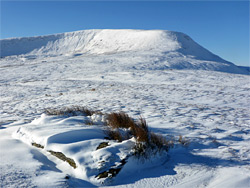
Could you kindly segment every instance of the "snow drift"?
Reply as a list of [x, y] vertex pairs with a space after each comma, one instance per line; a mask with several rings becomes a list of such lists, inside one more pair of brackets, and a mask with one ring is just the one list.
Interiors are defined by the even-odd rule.
[[69, 56], [115, 54], [124, 52], [127, 53], [131, 53], [130, 55], [140, 54], [140, 56], [145, 56], [145, 62], [148, 55], [156, 56], [160, 59], [159, 63], [164, 64], [163, 68], [186, 69], [193, 69], [212, 70], [235, 73], [247, 73], [247, 71], [238, 67], [231, 63], [224, 60], [218, 56], [210, 52], [195, 42], [188, 36], [182, 33], [178, 32], [158, 30], [85, 30], [80, 31], [44, 36], [6, 39], [1, 40], [1, 57], [23, 55], [31, 57], [43, 56], [48, 57], [65, 55]]

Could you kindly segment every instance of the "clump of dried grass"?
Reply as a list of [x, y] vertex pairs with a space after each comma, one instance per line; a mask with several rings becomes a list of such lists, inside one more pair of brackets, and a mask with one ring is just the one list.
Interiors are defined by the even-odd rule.
[[[136, 139], [136, 143], [133, 149], [134, 151], [134, 156], [145, 159], [150, 157], [153, 153], [161, 152], [165, 150], [166, 151], [171, 147], [170, 143], [163, 136], [150, 132], [147, 124], [145, 119], [141, 117], [136, 121], [123, 112], [119, 112], [117, 113], [112, 113], [107, 115], [107, 125], [108, 127], [105, 132], [109, 139], [116, 140], [120, 142], [127, 139], [134, 137]], [[124, 130], [126, 130], [127, 134], [126, 133], [124, 137]]]
[[124, 140], [121, 134], [118, 130], [116, 130], [108, 129], [103, 132], [107, 135], [108, 139], [113, 140], [117, 140], [115, 141], [122, 142]]
[[158, 150], [165, 150], [167, 151], [171, 146], [172, 148], [172, 144], [171, 141], [169, 141], [164, 137], [162, 135], [156, 134], [151, 132], [150, 134], [151, 140], [150, 138], [151, 142], [151, 145], [154, 147], [158, 148]]
[[190, 145], [189, 144], [189, 140], [181, 135], [179, 135], [178, 141], [181, 145], [186, 146]]
[[107, 114], [107, 119], [106, 117], [107, 123], [107, 125], [111, 127], [112, 128], [127, 128], [127, 129], [134, 126], [135, 123], [133, 119], [128, 116], [129, 115], [123, 112], [117, 112], [119, 113], [114, 112], [113, 113]]
[[134, 127], [131, 127], [132, 133], [135, 137], [138, 142], [143, 142], [148, 143], [149, 141], [149, 132], [148, 127], [146, 121], [146, 120], [141, 117], [140, 117], [138, 121], [136, 122], [138, 123], [135, 123]]
[[77, 116], [81, 115], [90, 116], [97, 112], [92, 110], [91, 110], [86, 107], [78, 106], [70, 106], [72, 107], [56, 108], [49, 108], [45, 109], [45, 114], [50, 115], [67, 116]]

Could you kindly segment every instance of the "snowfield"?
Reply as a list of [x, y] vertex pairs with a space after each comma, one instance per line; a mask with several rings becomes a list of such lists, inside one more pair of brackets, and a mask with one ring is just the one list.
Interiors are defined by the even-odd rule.
[[[250, 78], [248, 71], [222, 59], [197, 44], [189, 37], [182, 33], [166, 31], [120, 30], [88, 30], [54, 35], [25, 38], [5, 39], [1, 40], [0, 78], [0, 187], [128, 187], [235, 187], [245, 188], [250, 187]], [[131, 149], [135, 142], [133, 138], [120, 142], [109, 140], [106, 148], [96, 149], [105, 140], [104, 127], [104, 116], [96, 114], [89, 116], [51, 116], [44, 114], [45, 109], [69, 107], [74, 105], [83, 106], [105, 113], [124, 111], [135, 119], [141, 116], [145, 118], [151, 131], [162, 135], [166, 138], [174, 141], [174, 145], [168, 152], [153, 156], [150, 160], [142, 161], [131, 156]], [[98, 174], [111, 168], [121, 168], [119, 172], [114, 178], [95, 178]], [[52, 152], [62, 152], [66, 158], [75, 160], [76, 168], [54, 156]]]

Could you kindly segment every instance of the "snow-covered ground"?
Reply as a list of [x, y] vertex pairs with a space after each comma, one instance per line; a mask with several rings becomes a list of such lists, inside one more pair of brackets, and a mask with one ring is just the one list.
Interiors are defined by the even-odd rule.
[[[100, 117], [88, 117], [84, 116], [68, 117], [50, 116], [42, 115], [45, 108], [59, 108], [75, 105], [84, 106], [106, 113], [117, 111], [124, 111], [132, 117], [137, 118], [141, 115], [145, 118], [151, 131], [161, 134], [167, 138], [175, 140], [175, 146], [168, 151], [168, 156], [161, 155], [143, 163], [132, 158], [125, 164], [117, 176], [105, 185], [115, 187], [250, 187], [250, 77], [245, 70], [221, 59], [196, 44], [186, 44], [180, 39], [183, 35], [188, 41], [192, 39], [183, 34], [172, 32], [160, 31], [142, 34], [134, 35], [132, 31], [115, 34], [104, 30], [94, 30], [49, 36], [45, 43], [38, 42], [33, 38], [11, 39], [1, 40], [2, 45], [1, 56], [7, 56], [0, 59], [0, 155], [1, 159], [0, 168], [0, 187], [87, 187], [102, 186], [101, 182], [95, 178], [100, 160], [110, 161], [109, 167], [116, 164], [104, 157], [113, 156], [115, 162], [121, 160], [130, 152], [128, 147], [134, 140], [129, 140], [123, 143], [113, 143], [108, 147], [101, 150], [95, 150], [104, 137], [103, 132], [98, 127], [100, 123]], [[75, 169], [43, 149], [32, 146], [32, 141], [42, 145], [48, 150], [59, 150], [76, 161], [79, 166]], [[78, 42], [78, 50], [72, 50], [76, 45], [77, 39], [71, 36], [84, 38], [85, 42], [83, 47]], [[184, 146], [177, 142], [181, 134], [189, 144]], [[86, 124], [87, 120], [92, 118], [95, 123], [91, 126]], [[36, 46], [29, 46], [28, 40], [37, 42]], [[7, 48], [6, 43], [16, 46]], [[47, 37], [36, 37], [40, 40]], [[21, 44], [15, 41], [26, 41]], [[107, 39], [111, 40], [111, 48]], [[101, 39], [104, 44], [100, 46]], [[161, 37], [165, 38], [164, 42]]]

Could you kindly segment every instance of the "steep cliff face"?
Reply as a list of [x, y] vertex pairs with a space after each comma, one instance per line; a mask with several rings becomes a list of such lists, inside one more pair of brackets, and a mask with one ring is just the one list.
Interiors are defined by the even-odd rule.
[[22, 55], [23, 56], [27, 55], [48, 57], [53, 56], [66, 56], [94, 55], [125, 53], [127, 56], [136, 55], [140, 55], [146, 62], [150, 60], [149, 56], [153, 56], [156, 57], [155, 64], [160, 63], [161, 67], [165, 67], [179, 69], [193, 69], [212, 70], [237, 73], [246, 73], [246, 70], [241, 69], [233, 64], [224, 60], [218, 56], [210, 52], [198, 44], [185, 34], [178, 32], [158, 30], [85, 30], [80, 31], [44, 36], [7, 39], [0, 40], [1, 44], [1, 57]]

